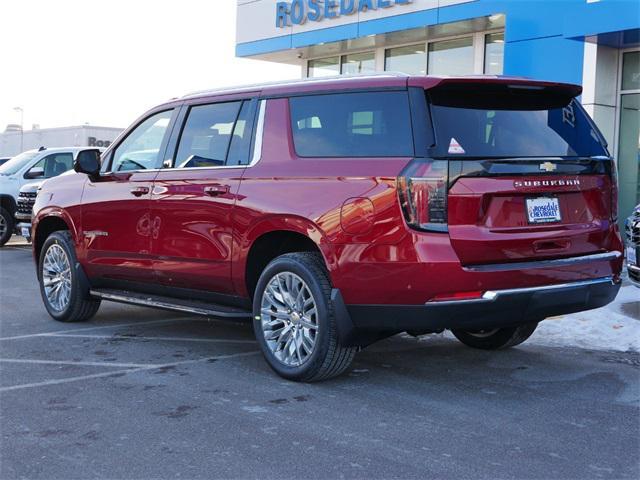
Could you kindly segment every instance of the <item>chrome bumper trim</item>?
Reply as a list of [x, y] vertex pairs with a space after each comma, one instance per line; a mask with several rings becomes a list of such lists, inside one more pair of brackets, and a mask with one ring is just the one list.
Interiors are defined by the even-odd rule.
[[491, 264], [466, 266], [462, 269], [472, 272], [494, 272], [499, 271], [522, 270], [545, 268], [552, 268], [562, 266], [567, 266], [590, 262], [601, 261], [611, 261], [616, 260], [622, 257], [622, 253], [617, 250], [608, 252], [558, 259], [509, 263]]
[[489, 303], [497, 300], [502, 296], [532, 293], [553, 290], [560, 290], [568, 288], [576, 288], [593, 285], [604, 284], [609, 284], [614, 285], [619, 282], [614, 281], [613, 277], [609, 276], [600, 278], [574, 282], [533, 287], [528, 287], [511, 289], [493, 290], [486, 291], [481, 298], [474, 299], [439, 301], [429, 301], [424, 305], [433, 306], [450, 305], [473, 304]]

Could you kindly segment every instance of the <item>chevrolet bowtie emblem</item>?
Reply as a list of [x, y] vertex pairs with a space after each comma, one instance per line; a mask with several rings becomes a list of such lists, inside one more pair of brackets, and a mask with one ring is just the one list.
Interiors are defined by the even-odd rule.
[[539, 169], [541, 170], [545, 170], [547, 172], [551, 172], [556, 170], [557, 168], [556, 164], [552, 163], [547, 161], [539, 165]]

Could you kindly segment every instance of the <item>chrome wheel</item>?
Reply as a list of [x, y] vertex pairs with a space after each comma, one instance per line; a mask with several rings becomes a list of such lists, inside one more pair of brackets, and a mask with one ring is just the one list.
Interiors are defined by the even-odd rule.
[[302, 278], [292, 272], [283, 272], [275, 275], [268, 282], [262, 295], [260, 320], [265, 341], [272, 354], [284, 365], [298, 367], [308, 360], [313, 353], [318, 332], [318, 315], [316, 302], [308, 286]]
[[52, 244], [46, 252], [42, 266], [42, 280], [45, 294], [48, 302], [53, 309], [59, 311], [63, 311], [68, 305], [70, 300], [72, 284], [70, 262], [67, 254], [63, 248], [57, 244]]
[[7, 220], [5, 218], [1, 213], [0, 216], [0, 238], [4, 237], [8, 228]]

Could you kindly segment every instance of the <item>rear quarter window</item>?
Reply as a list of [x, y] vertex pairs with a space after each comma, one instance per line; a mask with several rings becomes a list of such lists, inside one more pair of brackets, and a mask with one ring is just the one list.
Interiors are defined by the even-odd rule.
[[329, 94], [289, 98], [294, 145], [297, 155], [304, 157], [405, 157], [414, 155], [408, 96], [406, 91], [392, 92], [368, 92]]

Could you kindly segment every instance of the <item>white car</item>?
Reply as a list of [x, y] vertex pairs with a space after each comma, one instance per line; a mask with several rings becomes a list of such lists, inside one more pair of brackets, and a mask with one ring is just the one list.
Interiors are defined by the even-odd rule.
[[0, 247], [4, 245], [11, 237], [15, 229], [18, 198], [20, 189], [26, 184], [31, 183], [35, 180], [43, 180], [57, 176], [72, 169], [74, 161], [80, 151], [96, 148], [84, 147], [48, 148], [41, 147], [40, 149], [27, 151], [14, 157], [0, 167]]

